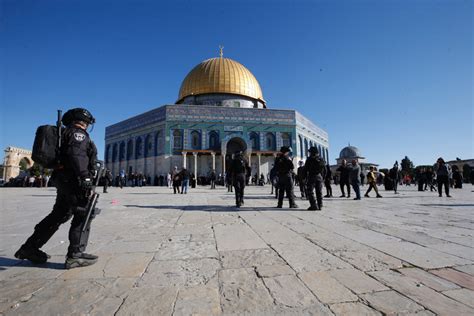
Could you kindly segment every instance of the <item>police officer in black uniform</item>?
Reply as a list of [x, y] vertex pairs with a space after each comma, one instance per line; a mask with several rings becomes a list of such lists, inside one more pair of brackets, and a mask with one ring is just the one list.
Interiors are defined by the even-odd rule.
[[[322, 199], [322, 192], [323, 178], [325, 170], [325, 162], [319, 155], [318, 149], [314, 146], [309, 148], [308, 153], [309, 151], [310, 155], [306, 161], [305, 166], [306, 175], [307, 181], [307, 189], [308, 197], [310, 204], [309, 210], [321, 210], [323, 206]], [[314, 195], [314, 191], [316, 191], [316, 201]]]
[[110, 170], [107, 169], [103, 177], [103, 193], [108, 193], [107, 188], [111, 185], [113, 178], [112, 180], [112, 175]]
[[304, 163], [302, 160], [298, 162], [299, 166], [297, 170], [297, 179], [301, 194], [302, 199], [305, 199], [306, 197], [306, 175], [304, 174], [305, 172]]
[[291, 152], [291, 148], [286, 146], [282, 146], [280, 150], [280, 155], [276, 158], [275, 162], [275, 166], [277, 170], [278, 178], [278, 203], [277, 208], [282, 208], [285, 191], [289, 200], [290, 208], [298, 208], [295, 202], [294, 189], [294, 165], [290, 156]]
[[62, 136], [60, 155], [60, 164], [53, 172], [53, 178], [57, 188], [57, 197], [52, 212], [36, 225], [33, 233], [15, 254], [16, 258], [29, 260], [34, 263], [44, 263], [51, 257], [40, 249], [58, 229], [60, 225], [66, 222], [72, 217], [71, 226], [69, 232], [69, 246], [65, 265], [67, 269], [94, 264], [99, 257], [84, 252], [89, 237], [80, 234], [87, 215], [78, 211], [77, 207], [84, 207], [87, 203], [86, 193], [90, 191], [93, 184], [93, 179], [97, 157], [97, 150], [95, 145], [89, 137], [87, 130], [88, 126], [96, 121], [88, 110], [81, 108], [75, 108], [66, 112], [61, 120], [65, 127]]
[[244, 204], [244, 190], [246, 183], [246, 178], [248, 174], [248, 171], [250, 168], [248, 163], [243, 156], [243, 152], [239, 151], [235, 153], [234, 157], [231, 162], [229, 170], [233, 185], [235, 189], [236, 207], [240, 208], [239, 207]]

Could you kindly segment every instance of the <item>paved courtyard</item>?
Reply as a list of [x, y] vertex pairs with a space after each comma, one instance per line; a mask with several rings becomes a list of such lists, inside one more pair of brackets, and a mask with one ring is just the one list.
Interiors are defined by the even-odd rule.
[[67, 245], [68, 224], [63, 225], [43, 249], [52, 256], [48, 264], [35, 266], [15, 259], [12, 255], [31, 233], [35, 224], [48, 213], [54, 203], [55, 189], [0, 189], [0, 314], [9, 315], [250, 315], [474, 315], [474, 248], [473, 240], [474, 198], [470, 184], [461, 190], [453, 190], [454, 199], [440, 198], [433, 192], [417, 192], [415, 188], [402, 188], [399, 195], [382, 191], [383, 199], [368, 198], [358, 201], [341, 198], [326, 199], [324, 210], [320, 212], [306, 211], [308, 201], [298, 201], [300, 210], [278, 209], [268, 187], [248, 187], [245, 207], [238, 210], [233, 207], [234, 197], [224, 189], [196, 188], [186, 195], [173, 195], [169, 189], [155, 187], [111, 189], [109, 194], [101, 194], [99, 205], [103, 211], [94, 221], [88, 251], [100, 255], [98, 263], [90, 267], [64, 270], [63, 266]]

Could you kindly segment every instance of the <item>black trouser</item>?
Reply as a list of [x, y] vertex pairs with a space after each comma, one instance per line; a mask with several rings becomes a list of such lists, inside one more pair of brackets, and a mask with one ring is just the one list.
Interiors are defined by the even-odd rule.
[[53, 235], [58, 229], [60, 225], [68, 221], [73, 216], [69, 233], [69, 240], [70, 244], [68, 250], [68, 256], [85, 250], [85, 246], [80, 244], [81, 231], [85, 218], [85, 214], [74, 213], [76, 206], [84, 206], [86, 203], [85, 199], [77, 196], [76, 192], [80, 190], [77, 188], [58, 188], [57, 193], [56, 201], [54, 206], [52, 212], [36, 225], [33, 233], [27, 240], [25, 245], [39, 250]]
[[[317, 206], [321, 209], [323, 205], [322, 200], [323, 202], [322, 191], [322, 184], [323, 180], [321, 175], [317, 175], [309, 178], [307, 184], [307, 191], [308, 197], [310, 204], [311, 207], [316, 207], [316, 200], [317, 202]], [[316, 198], [315, 200], [314, 191], [316, 191]]]
[[325, 179], [324, 183], [325, 185], [326, 191], [326, 195], [330, 197], [332, 196], [332, 192], [331, 181], [330, 179]]
[[240, 206], [242, 204], [244, 197], [244, 190], [246, 182], [246, 178], [244, 173], [240, 173], [242, 174], [238, 174], [233, 177], [233, 186], [235, 187], [235, 191], [236, 205]]
[[181, 187], [180, 181], [173, 181], [173, 188], [174, 194], [179, 193], [180, 193], [180, 185]]
[[301, 180], [299, 180], [298, 183], [300, 190], [302, 199], [303, 198], [307, 197], [306, 196], [306, 190], [307, 190], [305, 181]]
[[397, 193], [398, 181], [399, 180], [394, 179], [396, 180], [392, 180], [393, 184], [393, 189], [395, 193]]
[[351, 190], [350, 187], [348, 179], [347, 181], [341, 181], [340, 184], [340, 188], [343, 196], [344, 194], [345, 196], [345, 192], [344, 187], [347, 186], [347, 196], [350, 197]]
[[424, 181], [420, 179], [418, 182], [418, 191], [424, 191], [425, 181]]
[[215, 180], [210, 180], [211, 184], [211, 189], [215, 189]]
[[107, 189], [109, 185], [109, 181], [107, 180], [105, 180], [104, 183], [103, 189], [103, 193], [107, 193]]
[[360, 185], [358, 181], [352, 181], [352, 183], [351, 183], [356, 195], [356, 198], [359, 199], [361, 198], [360, 193]]
[[290, 174], [286, 175], [281, 175], [279, 176], [278, 185], [278, 206], [282, 206], [283, 204], [283, 200], [286, 192], [287, 198], [288, 196], [290, 206], [291, 206], [295, 205], [295, 201], [293, 180]]
[[439, 196], [442, 196], [442, 188], [443, 184], [444, 184], [446, 196], [449, 196], [449, 189], [450, 185], [448, 176], [446, 175], [442, 175], [437, 177], [438, 189]]

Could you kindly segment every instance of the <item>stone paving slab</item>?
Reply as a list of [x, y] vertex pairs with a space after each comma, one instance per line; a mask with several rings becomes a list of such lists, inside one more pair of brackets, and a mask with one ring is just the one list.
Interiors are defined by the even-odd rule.
[[418, 192], [413, 188], [401, 187], [399, 195], [382, 191], [385, 198], [356, 200], [340, 198], [325, 199], [323, 212], [307, 212], [307, 201], [299, 200], [300, 209], [275, 209], [276, 201], [269, 193], [269, 187], [248, 187], [245, 208], [233, 208], [234, 196], [223, 188], [212, 190], [201, 187], [192, 190], [186, 195], [174, 195], [170, 189], [162, 187], [110, 188], [110, 193], [101, 195], [99, 203], [102, 213], [94, 220], [88, 250], [99, 255], [98, 263], [89, 267], [64, 271], [64, 257], [68, 244], [67, 236], [69, 225], [64, 224], [42, 249], [53, 255], [47, 264], [37, 265], [15, 259], [13, 254], [32, 232], [34, 225], [50, 211], [55, 199], [55, 189], [19, 188], [0, 188], [0, 315], [319, 315], [474, 315], [474, 252], [473, 237], [474, 215], [472, 187], [452, 191], [454, 198], [438, 198], [436, 193]]

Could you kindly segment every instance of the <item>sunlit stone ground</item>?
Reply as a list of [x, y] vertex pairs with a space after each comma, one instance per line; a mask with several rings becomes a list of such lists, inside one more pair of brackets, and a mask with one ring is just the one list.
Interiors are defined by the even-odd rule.
[[[439, 198], [435, 192], [417, 192], [414, 187], [402, 187], [399, 195], [383, 191], [384, 198], [358, 201], [340, 198], [326, 199], [323, 212], [306, 211], [309, 202], [299, 200], [300, 210], [275, 209], [276, 201], [269, 193], [269, 187], [248, 187], [245, 208], [238, 210], [233, 207], [234, 197], [224, 189], [211, 190], [204, 188], [192, 189], [188, 195], [173, 195], [169, 189], [155, 187], [110, 189], [110, 193], [101, 195], [99, 204], [103, 211], [95, 220], [88, 250], [101, 256], [98, 263], [89, 267], [70, 270], [63, 270], [69, 224], [64, 224], [43, 249], [52, 255], [50, 263], [38, 266], [16, 260], [12, 255], [33, 230], [34, 225], [49, 212], [54, 202], [55, 189], [1, 189], [0, 276], [0, 315], [76, 315], [80, 314], [125, 315], [220, 315], [317, 315], [321, 314], [354, 315], [406, 314], [411, 315], [474, 315], [474, 266], [473, 235], [474, 199], [473, 187], [467, 184], [463, 190], [452, 190], [453, 198]], [[339, 188], [333, 187], [335, 194], [339, 195]]]

